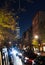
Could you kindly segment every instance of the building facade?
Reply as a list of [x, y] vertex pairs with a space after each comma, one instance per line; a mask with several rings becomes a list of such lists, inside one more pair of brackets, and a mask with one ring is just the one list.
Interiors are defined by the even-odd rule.
[[28, 30], [27, 28], [27, 32], [26, 30], [23, 34], [22, 40], [23, 38], [23, 46], [26, 47], [30, 47], [28, 48], [32, 49], [32, 25]]
[[[38, 41], [38, 43], [40, 43], [40, 44], [38, 44], [38, 47], [40, 46], [42, 49], [40, 49], [42, 51], [44, 50], [45, 51], [45, 11], [40, 11], [36, 13], [36, 15], [34, 17], [32, 22], [32, 26], [33, 26], [33, 39], [36, 39]], [[44, 45], [44, 48], [43, 48]], [[41, 46], [40, 45], [41, 45]]]

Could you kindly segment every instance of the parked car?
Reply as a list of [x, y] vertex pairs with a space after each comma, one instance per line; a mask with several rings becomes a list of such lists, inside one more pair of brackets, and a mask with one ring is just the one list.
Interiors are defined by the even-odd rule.
[[39, 56], [32, 61], [32, 65], [45, 65], [45, 56]]
[[31, 50], [30, 49], [25, 51], [24, 50], [20, 51], [19, 49], [19, 53], [16, 54], [16, 56], [17, 56], [21, 59], [24, 64], [28, 64], [26, 63], [31, 64], [32, 64], [33, 58], [34, 60], [37, 56], [37, 54], [36, 54]]
[[36, 55], [33, 51], [29, 50], [29, 51], [23, 53], [22, 59], [21, 59], [25, 64], [29, 63], [27, 64], [32, 64], [32, 60], [36, 58], [37, 57], [37, 53]]

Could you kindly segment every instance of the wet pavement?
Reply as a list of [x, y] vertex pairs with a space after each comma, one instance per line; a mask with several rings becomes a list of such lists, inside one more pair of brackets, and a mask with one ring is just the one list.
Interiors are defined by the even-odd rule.
[[[5, 53], [4, 54], [3, 63], [1, 64], [0, 62], [0, 65], [31, 65], [29, 64], [24, 64], [18, 56], [16, 56], [17, 51], [13, 49], [12, 48], [12, 53], [11, 51], [9, 52], [11, 53], [9, 57], [7, 52]], [[0, 53], [0, 57], [1, 59], [1, 54]], [[3, 57], [3, 56], [2, 55], [2, 57]], [[9, 59], [10, 59], [10, 60], [9, 61]], [[1, 63], [1, 60], [0, 61]]]

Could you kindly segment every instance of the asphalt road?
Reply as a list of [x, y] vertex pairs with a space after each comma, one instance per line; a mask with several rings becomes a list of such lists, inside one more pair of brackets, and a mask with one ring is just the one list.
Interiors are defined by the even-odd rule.
[[29, 64], [22, 64], [25, 65], [31, 65]]
[[31, 65], [29, 64], [24, 64], [18, 56], [14, 56], [13, 61], [13, 65]]
[[[14, 54], [13, 55], [12, 59], [13, 65], [31, 65], [29, 64], [24, 64], [19, 57]], [[0, 55], [0, 63], [1, 61], [1, 53]], [[2, 65], [1, 62], [0, 65]], [[4, 63], [3, 65], [5, 65]], [[6, 65], [7, 65], [7, 64], [6, 63]], [[9, 65], [10, 65], [10, 64], [9, 63]]]

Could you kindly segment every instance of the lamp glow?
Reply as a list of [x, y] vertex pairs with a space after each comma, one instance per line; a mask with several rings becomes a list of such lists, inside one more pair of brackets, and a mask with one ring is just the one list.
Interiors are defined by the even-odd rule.
[[35, 35], [34, 38], [37, 39], [39, 38], [38, 35]]

